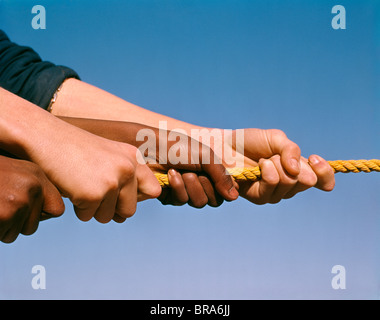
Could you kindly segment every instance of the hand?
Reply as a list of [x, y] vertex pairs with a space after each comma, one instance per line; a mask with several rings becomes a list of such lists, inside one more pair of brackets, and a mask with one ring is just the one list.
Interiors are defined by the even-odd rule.
[[219, 207], [224, 201], [223, 197], [218, 193], [216, 191], [213, 182], [205, 175], [192, 172], [185, 172], [181, 173], [176, 170], [171, 168], [168, 172], [168, 177], [170, 188], [163, 189], [161, 194], [158, 198], [162, 204], [167, 205], [181, 206], [187, 203], [194, 208], [201, 208], [207, 205], [214, 207]]
[[69, 124], [57, 118], [33, 104], [5, 90], [0, 88], [0, 148], [5, 150], [23, 159], [29, 160], [39, 165], [51, 182], [59, 189], [63, 196], [68, 197], [74, 205], [74, 209], [80, 220], [87, 221], [94, 217], [100, 222], [106, 223], [114, 218], [120, 222], [133, 215], [136, 211], [137, 201], [158, 197], [161, 191], [160, 185], [154, 175], [148, 167], [139, 163], [137, 157], [141, 155], [136, 148], [130, 145], [109, 140], [92, 134]]
[[38, 166], [28, 161], [18, 160], [0, 156], [0, 240], [5, 243], [10, 243], [16, 240], [19, 234], [30, 235], [38, 229], [39, 221], [62, 215], [64, 211], [64, 204], [59, 192], [49, 180]]
[[74, 137], [68, 139], [69, 145], [64, 149], [69, 151], [68, 158], [53, 154], [39, 159], [39, 162], [50, 178], [59, 188], [63, 194], [69, 198], [73, 204], [76, 215], [82, 221], [87, 221], [94, 217], [98, 222], [107, 223], [113, 219], [117, 222], [122, 222], [136, 213], [137, 202], [157, 197], [161, 194], [161, 189], [157, 180], [150, 169], [145, 165], [137, 161], [137, 157], [142, 155], [134, 146], [109, 140], [88, 134], [84, 140]]
[[[334, 174], [332, 169], [326, 160], [316, 155], [311, 155], [308, 160], [301, 156], [300, 148], [294, 142], [290, 141], [282, 131], [278, 130], [244, 129], [244, 165], [248, 167], [260, 166], [262, 175], [262, 179], [256, 182], [247, 181], [245, 182], [239, 182], [239, 192], [241, 196], [256, 204], [277, 203], [282, 199], [287, 199], [292, 197], [298, 193], [314, 187], [324, 191], [331, 191], [335, 186]], [[232, 143], [229, 147], [236, 151], [236, 144]], [[230, 159], [225, 159], [228, 163]]]
[[[183, 134], [177, 132], [175, 142], [168, 138], [168, 132], [164, 130], [135, 123], [74, 118], [60, 117], [63, 120], [82, 129], [102, 137], [115, 141], [123, 142], [135, 145], [137, 147], [142, 148], [141, 152], [149, 151], [150, 157], [146, 157], [149, 168], [154, 171], [160, 171], [166, 173], [169, 169], [169, 177], [170, 188], [163, 189], [161, 194], [158, 198], [163, 204], [182, 205], [186, 203], [197, 208], [201, 208], [207, 204], [214, 207], [218, 206], [222, 203], [224, 199], [230, 201], [234, 200], [238, 197], [238, 193], [236, 189], [237, 185], [226, 172], [226, 170], [222, 163], [216, 163], [213, 151], [205, 145], [198, 142]], [[169, 154], [173, 148], [181, 154], [181, 161], [174, 161]], [[137, 137], [144, 130], [148, 142], [137, 141]], [[166, 147], [165, 159], [161, 159], [160, 148], [164, 144]], [[204, 161], [205, 155], [209, 155], [209, 161]], [[191, 149], [196, 143], [198, 148]]]
[[[158, 148], [154, 148], [152, 154], [154, 159], [148, 157], [149, 167], [156, 171], [168, 171], [169, 189], [164, 189], [159, 199], [163, 204], [182, 205], [186, 203], [195, 208], [202, 208], [207, 204], [213, 207], [220, 206], [224, 200], [231, 201], [237, 199], [238, 195], [237, 187], [238, 186], [227, 172], [225, 167], [222, 163], [221, 159], [217, 158], [212, 149], [184, 134], [178, 132], [174, 133], [175, 139], [167, 139], [167, 131], [160, 129], [155, 132], [156, 141], [153, 145], [160, 146], [167, 143], [167, 153], [163, 161], [162, 157], [163, 155]], [[150, 147], [145, 143], [144, 148]]]

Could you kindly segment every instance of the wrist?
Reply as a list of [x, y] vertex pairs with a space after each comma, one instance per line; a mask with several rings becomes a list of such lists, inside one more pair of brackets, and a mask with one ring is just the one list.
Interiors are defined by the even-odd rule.
[[80, 82], [80, 80], [73, 78], [69, 78], [64, 81], [59, 87], [55, 93], [53, 97], [47, 110], [49, 112], [55, 116], [71, 116], [72, 112], [71, 107], [73, 104], [71, 100], [71, 96], [73, 91], [75, 91], [75, 83]]

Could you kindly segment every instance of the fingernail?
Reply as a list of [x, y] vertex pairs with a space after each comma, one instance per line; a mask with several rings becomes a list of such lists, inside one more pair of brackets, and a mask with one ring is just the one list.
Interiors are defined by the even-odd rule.
[[291, 159], [290, 160], [290, 164], [293, 169], [298, 171], [300, 170], [299, 161], [297, 159], [293, 158]]
[[312, 155], [311, 157], [310, 155], [309, 161], [312, 165], [316, 165], [320, 162], [320, 158], [316, 155]]
[[175, 170], [171, 168], [171, 169], [168, 170], [168, 175], [172, 176], [175, 175], [176, 171]]
[[231, 197], [236, 198], [240, 195], [239, 194], [235, 187], [234, 186], [228, 191], [230, 192], [228, 192]]

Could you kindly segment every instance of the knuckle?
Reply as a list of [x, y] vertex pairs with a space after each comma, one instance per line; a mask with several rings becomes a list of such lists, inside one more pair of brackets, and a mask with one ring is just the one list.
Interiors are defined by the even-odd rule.
[[335, 179], [333, 179], [333, 180], [324, 185], [323, 190], [329, 192], [333, 190], [335, 186]]
[[250, 200], [252, 201], [252, 202], [257, 205], [264, 205], [268, 203], [269, 203], [267, 199], [259, 198], [254, 198]]
[[151, 188], [149, 196], [151, 196], [153, 198], [157, 198], [161, 195], [162, 191], [162, 189], [158, 182], [157, 184], [156, 184]]
[[318, 181], [318, 179], [316, 175], [314, 174], [310, 174], [306, 176], [304, 180], [304, 185], [310, 187], [312, 187], [316, 185]]
[[80, 221], [85, 222], [91, 220], [95, 213], [94, 211], [87, 211], [89, 210], [84, 211], [84, 210], [76, 206], [74, 206], [74, 210], [76, 215]]
[[289, 142], [289, 143], [292, 147], [293, 152], [299, 155], [301, 154], [301, 149], [297, 144], [293, 142]]
[[290, 188], [294, 186], [297, 182], [297, 180], [287, 176], [288, 175], [285, 175], [280, 178], [279, 184], [285, 188]]
[[15, 211], [10, 210], [6, 210], [2, 209], [0, 213], [0, 225], [3, 227], [7, 226], [12, 220], [14, 218], [15, 212]]
[[125, 218], [129, 218], [133, 217], [136, 212], [136, 208], [132, 208], [134, 209], [127, 210], [126, 213], [125, 211], [123, 215], [120, 214], [121, 216]]
[[126, 163], [124, 162], [123, 164], [123, 168], [124, 174], [132, 176], [134, 176], [136, 172], [136, 166], [138, 166], [131, 162]]
[[20, 171], [17, 175], [16, 174], [13, 178], [13, 183], [14, 181], [13, 187], [15, 190], [15, 195], [17, 199], [22, 198], [34, 198], [40, 196], [42, 193], [42, 187], [40, 179], [35, 175], [30, 173], [30, 171], [29, 171], [21, 173]]
[[183, 193], [185, 194], [180, 194], [176, 195], [175, 201], [177, 205], [182, 205], [186, 204], [189, 200], [189, 198], [187, 194], [188, 193]]
[[38, 227], [38, 222], [36, 225], [30, 228], [28, 228], [22, 231], [21, 233], [26, 236], [29, 236], [33, 234], [37, 231]]
[[117, 210], [116, 214], [121, 217], [126, 219], [130, 218], [135, 214], [137, 209], [137, 205], [135, 204], [135, 205], [131, 206], [133, 205], [128, 206], [128, 208], [124, 208], [121, 210]]
[[334, 172], [331, 166], [325, 161], [318, 169], [318, 171], [317, 171], [319, 176], [327, 176], [334, 177]]
[[[107, 179], [105, 182], [104, 189], [105, 187], [106, 192], [103, 192], [103, 194], [110, 192], [114, 192], [118, 190], [119, 188], [119, 181], [116, 179]], [[100, 196], [100, 194], [97, 195]]]
[[272, 137], [279, 138], [285, 138], [287, 137], [284, 131], [283, 131], [279, 129], [269, 129], [268, 132]]
[[220, 180], [215, 183], [215, 186], [219, 188], [228, 189], [228, 190], [232, 187], [233, 187], [232, 177], [230, 175], [226, 174], [224, 174], [220, 179]]
[[197, 208], [201, 208], [205, 207], [208, 203], [209, 201], [208, 197], [205, 193], [203, 189], [203, 187], [201, 191], [200, 189], [197, 195], [197, 196], [190, 199], [192, 204]]
[[197, 182], [198, 178], [198, 176], [194, 173], [190, 173], [190, 172], [188, 173], [184, 173], [183, 176], [184, 181], [188, 184], [193, 184]]
[[280, 177], [276, 169], [275, 168], [271, 168], [268, 170], [266, 166], [262, 171], [262, 178], [268, 185], [272, 186], [276, 186], [280, 181]]
[[173, 206], [182, 206], [186, 204], [187, 202], [186, 200], [186, 202], [175, 200], [170, 203], [167, 203]]
[[103, 197], [103, 193], [102, 193], [98, 191], [89, 191], [89, 192], [76, 196], [78, 197], [74, 199], [74, 204], [75, 202], [78, 206], [79, 207], [87, 207], [90, 205], [94, 205], [98, 204], [102, 201]]
[[9, 193], [6, 198], [6, 207], [9, 208], [8, 212], [12, 215], [13, 215], [21, 211], [28, 209], [30, 205], [29, 196], [24, 193], [15, 192], [13, 193]]
[[39, 180], [35, 178], [29, 180], [26, 189], [27, 190], [30, 197], [32, 198], [36, 198], [41, 196], [42, 194], [42, 187]]
[[99, 216], [99, 218], [96, 214], [94, 217], [96, 221], [97, 221], [102, 224], [106, 224], [110, 222], [112, 219], [112, 217], [107, 218], [109, 217]]
[[199, 175], [198, 178], [202, 185], [211, 183], [208, 177], [207, 177], [203, 175]]
[[12, 243], [17, 239], [18, 235], [17, 236], [9, 237], [11, 238], [2, 239], [1, 241], [6, 244], [10, 244]]
[[206, 206], [208, 202], [208, 199], [207, 199], [201, 198], [203, 199], [199, 199], [193, 200], [192, 198], [189, 202], [189, 205], [196, 208], [200, 209]]
[[209, 206], [212, 207], [216, 208], [222, 205], [224, 201], [224, 199], [216, 199], [214, 200], [210, 200], [208, 203]]
[[[120, 180], [122, 184], [125, 183], [132, 181], [135, 178], [136, 174], [136, 170], [137, 170], [136, 166], [135, 166], [129, 162], [124, 162], [121, 167]], [[120, 183], [118, 182], [117, 182], [118, 184]]]
[[282, 199], [280, 198], [272, 198], [274, 199], [270, 199], [270, 201], [267, 202], [271, 204], [276, 204], [280, 202]]
[[278, 175], [274, 174], [270, 174], [264, 177], [263, 175], [263, 177], [268, 185], [273, 186], [274, 186], [278, 185], [280, 181], [280, 177]]
[[304, 191], [306, 190], [301, 190], [297, 192], [290, 192], [282, 197], [284, 198], [282, 199], [290, 199], [294, 197], [299, 193]]

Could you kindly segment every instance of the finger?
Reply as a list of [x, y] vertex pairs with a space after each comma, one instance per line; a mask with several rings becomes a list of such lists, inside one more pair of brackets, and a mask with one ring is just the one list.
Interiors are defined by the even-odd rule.
[[270, 199], [269, 203], [277, 203], [289, 192], [290, 192], [297, 183], [298, 182], [297, 178], [295, 178], [287, 173], [284, 169], [281, 161], [280, 156], [276, 155], [277, 156], [274, 156], [270, 159], [274, 164], [279, 175], [280, 180]]
[[92, 219], [92, 218], [95, 214], [100, 204], [97, 200], [92, 200], [94, 201], [89, 200], [91, 201], [84, 201], [82, 205], [82, 203], [76, 204], [74, 204], [74, 209], [75, 213], [79, 220], [86, 222]]
[[293, 197], [297, 194], [307, 190], [309, 188], [303, 185], [297, 183], [297, 185], [291, 190], [282, 197], [282, 199], [289, 199]]
[[3, 239], [8, 231], [9, 231], [11, 225], [9, 225], [8, 221], [6, 224], [2, 224], [0, 228], [0, 240], [3, 241]]
[[281, 162], [285, 170], [289, 175], [296, 176], [300, 173], [300, 165], [301, 153], [300, 149], [297, 144], [288, 139], [286, 135], [282, 131], [274, 130], [268, 130], [268, 139], [270, 147], [274, 154], [278, 154], [281, 158]]
[[334, 189], [335, 183], [334, 171], [333, 170], [327, 161], [317, 155], [311, 155], [309, 158], [309, 162], [311, 167], [316, 174], [318, 179], [318, 180], [315, 186], [317, 188], [324, 191], [331, 191]]
[[262, 159], [258, 162], [261, 169], [262, 176], [261, 180], [254, 183], [245, 183], [240, 185], [242, 192], [248, 200], [256, 204], [264, 204], [269, 202], [280, 180], [279, 175], [276, 168], [274, 164], [271, 160], [266, 159]]
[[315, 186], [317, 182], [317, 177], [316, 175], [310, 166], [307, 162], [307, 160], [302, 157], [301, 164], [301, 171], [298, 177], [298, 181], [297, 184], [282, 198], [287, 199], [291, 198], [294, 196], [298, 193], [302, 192], [310, 188]]
[[2, 242], [7, 243], [11, 243], [15, 241], [18, 237], [21, 232], [22, 227], [25, 220], [29, 214], [30, 206], [26, 206], [17, 210], [17, 212], [12, 220], [12, 222], [9, 227], [8, 231], [5, 232], [3, 237], [2, 238]]
[[22, 225], [21, 233], [25, 235], [30, 235], [36, 232], [36, 231], [38, 227], [42, 210], [43, 202], [43, 198], [41, 193], [40, 196], [36, 196], [31, 204], [29, 212], [25, 217], [25, 221]]
[[186, 189], [185, 184], [182, 177], [180, 173], [173, 169], [168, 170], [168, 178], [171, 189], [171, 192], [173, 205], [182, 205], [188, 202], [189, 200], [189, 196]]
[[124, 218], [115, 213], [114, 218], [113, 216], [113, 220], [117, 223], [121, 223], [125, 222], [126, 218]]
[[20, 233], [20, 230], [16, 230], [15, 228], [11, 228], [4, 236], [2, 239], [2, 242], [9, 244], [14, 242], [18, 237]]
[[105, 196], [94, 216], [94, 217], [98, 222], [103, 223], [107, 223], [111, 221], [115, 214], [116, 206], [118, 200], [118, 196], [119, 194], [118, 189], [111, 189]]
[[188, 204], [196, 208], [203, 208], [208, 202], [208, 198], [198, 178], [197, 174], [191, 172], [187, 172], [187, 173], [182, 174], [182, 176], [186, 189], [189, 199]]
[[115, 212], [121, 217], [124, 218], [128, 218], [133, 216], [136, 211], [137, 205], [137, 189], [138, 183], [136, 178], [134, 178], [129, 181], [127, 185], [126, 185], [120, 190]]
[[0, 240], [3, 241], [3, 239], [7, 233], [11, 228], [13, 223], [14, 218], [14, 214], [12, 213], [12, 209], [8, 208], [9, 207], [5, 206], [1, 208], [0, 209]]
[[44, 212], [41, 212], [40, 217], [40, 221], [44, 221], [52, 218], [55, 218], [55, 216], [49, 214]]
[[57, 188], [45, 177], [44, 177], [42, 185], [43, 186], [42, 190], [43, 198], [44, 199], [43, 204], [42, 211], [48, 214], [49, 217], [57, 217], [61, 216], [64, 212], [65, 210], [65, 206], [62, 198]]
[[224, 201], [223, 197], [217, 193], [211, 182], [209, 178], [201, 174], [198, 178], [201, 184], [208, 199], [208, 205], [212, 207], [219, 207]]

